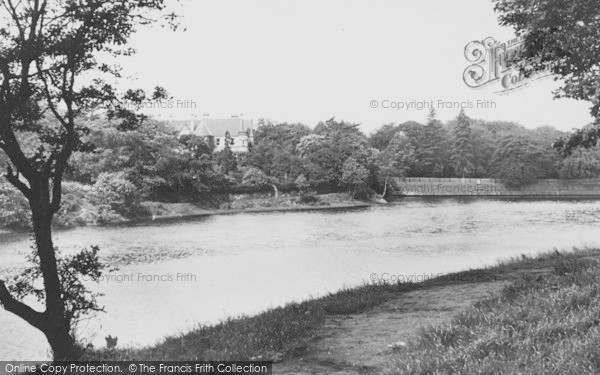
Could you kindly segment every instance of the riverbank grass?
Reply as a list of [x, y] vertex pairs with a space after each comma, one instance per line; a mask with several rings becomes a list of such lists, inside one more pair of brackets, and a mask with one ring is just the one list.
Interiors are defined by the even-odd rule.
[[83, 359], [88, 360], [271, 360], [278, 361], [302, 357], [323, 333], [323, 328], [328, 317], [358, 314], [393, 299], [406, 292], [453, 283], [492, 282], [510, 282], [501, 295], [481, 302], [456, 317], [448, 325], [424, 328], [417, 340], [397, 354], [397, 359], [386, 369], [391, 373], [433, 374], [453, 373], [454, 369], [461, 373], [494, 373], [495, 371], [537, 373], [536, 363], [551, 363], [551, 369], [563, 369], [571, 363], [578, 368], [600, 365], [600, 356], [590, 349], [594, 345], [600, 349], [600, 332], [597, 326], [600, 316], [600, 270], [596, 257], [600, 257], [600, 250], [587, 249], [574, 252], [552, 252], [533, 258], [525, 256], [507, 261], [489, 268], [465, 271], [419, 283], [371, 284], [356, 288], [343, 290], [323, 297], [272, 309], [255, 316], [230, 319], [214, 326], [201, 327], [189, 333], [173, 336], [152, 347], [137, 349], [113, 349], [87, 350]]
[[188, 333], [170, 337], [153, 347], [138, 349], [115, 349], [87, 350], [84, 355], [84, 360], [250, 360], [279, 360], [301, 356], [316, 336], [328, 315], [346, 315], [359, 313], [388, 300], [397, 294], [414, 288], [415, 284], [376, 285], [372, 284], [353, 289], [347, 289], [323, 297], [272, 309], [252, 317], [240, 317], [226, 320], [215, 326], [201, 327]]
[[597, 250], [587, 250], [583, 252], [568, 254], [548, 254], [544, 256], [551, 267], [550, 272], [534, 274], [528, 273], [504, 288], [500, 294], [481, 301], [453, 318], [450, 323], [422, 328], [417, 340], [399, 353], [388, 369], [388, 374], [596, 374], [600, 373], [600, 264]]

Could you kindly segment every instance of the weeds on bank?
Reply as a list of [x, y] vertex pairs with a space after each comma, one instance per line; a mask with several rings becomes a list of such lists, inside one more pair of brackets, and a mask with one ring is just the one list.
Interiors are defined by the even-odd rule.
[[587, 249], [582, 253], [568, 254], [550, 253], [536, 259], [528, 258], [522, 261], [551, 263], [552, 272], [548, 274], [524, 274], [520, 279], [505, 287], [499, 295], [479, 302], [466, 311], [457, 315], [449, 324], [422, 328], [418, 340], [410, 345], [408, 349], [400, 353], [386, 371], [392, 374], [600, 374], [600, 265], [599, 260], [582, 256], [587, 252], [591, 255], [595, 250]]

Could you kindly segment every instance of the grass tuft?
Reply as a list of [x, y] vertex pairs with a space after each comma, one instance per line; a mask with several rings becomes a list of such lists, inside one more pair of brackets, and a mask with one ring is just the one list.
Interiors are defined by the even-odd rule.
[[543, 275], [527, 274], [504, 288], [499, 294], [476, 303], [468, 310], [455, 316], [448, 324], [422, 329], [417, 340], [410, 345], [409, 349], [398, 354], [387, 370], [391, 374], [594, 374], [600, 373], [600, 263], [592, 256], [598, 252], [586, 248], [584, 252], [570, 253], [549, 253], [535, 259], [523, 258], [522, 262], [541, 262], [551, 266], [553, 271]]

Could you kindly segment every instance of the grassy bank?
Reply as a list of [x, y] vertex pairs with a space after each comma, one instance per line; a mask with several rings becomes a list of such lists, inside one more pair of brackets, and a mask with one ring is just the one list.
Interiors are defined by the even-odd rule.
[[565, 255], [552, 254], [543, 258], [551, 268], [549, 273], [534, 275], [527, 274], [504, 288], [500, 294], [479, 302], [444, 325], [427, 327], [421, 330], [419, 337], [406, 351], [399, 353], [387, 372], [391, 374], [595, 374], [600, 373], [600, 269], [597, 251], [589, 250], [581, 253]]
[[168, 338], [156, 346], [139, 349], [95, 350], [87, 352], [85, 360], [185, 360], [200, 359], [209, 360], [240, 360], [251, 359], [278, 360], [302, 355], [315, 337], [329, 315], [340, 315], [360, 313], [387, 300], [397, 293], [414, 289], [418, 285], [408, 284], [368, 285], [360, 288], [344, 290], [321, 298], [269, 310], [256, 316], [230, 319], [215, 326], [201, 327], [189, 333]]
[[[422, 332], [418, 342], [410, 344], [403, 352], [397, 353], [397, 361], [389, 366], [390, 373], [451, 373], [453, 368], [465, 373], [492, 372], [502, 368], [527, 370], [538, 362], [551, 363], [558, 369], [564, 369], [568, 362], [579, 367], [600, 365], [587, 349], [600, 343], [596, 323], [600, 317], [600, 299], [596, 293], [600, 285], [600, 270], [594, 257], [600, 255], [600, 250], [586, 250], [573, 253], [552, 252], [535, 258], [524, 257], [505, 262], [493, 267], [457, 273], [421, 283], [385, 284], [373, 284], [341, 291], [324, 297], [269, 310], [256, 316], [231, 319], [215, 326], [201, 327], [189, 333], [168, 338], [156, 346], [138, 349], [107, 349], [87, 351], [85, 359], [135, 360], [250, 359], [281, 360], [302, 357], [320, 335], [328, 318], [361, 313], [410, 291], [432, 288], [453, 283], [512, 281], [501, 296], [480, 302], [466, 313], [459, 315], [447, 326], [426, 328]], [[525, 349], [533, 343], [536, 349]], [[515, 362], [509, 368], [505, 361]]]

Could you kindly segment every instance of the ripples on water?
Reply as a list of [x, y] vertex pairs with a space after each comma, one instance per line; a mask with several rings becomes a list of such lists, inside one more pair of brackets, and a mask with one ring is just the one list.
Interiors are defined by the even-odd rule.
[[[523, 253], [532, 254], [552, 249], [598, 244], [598, 226], [600, 222], [600, 201], [544, 201], [440, 200], [409, 199], [386, 206], [376, 206], [366, 210], [341, 212], [309, 212], [250, 214], [211, 217], [199, 220], [110, 227], [92, 227], [56, 232], [54, 241], [65, 254], [86, 246], [100, 245], [102, 260], [119, 269], [112, 274], [173, 275], [187, 273], [196, 275], [196, 282], [102, 282], [94, 288], [106, 295], [101, 300], [108, 311], [79, 328], [79, 333], [97, 345], [103, 345], [105, 335], [119, 336], [119, 344], [132, 345], [150, 344], [169, 334], [186, 331], [200, 323], [213, 323], [224, 317], [256, 313], [267, 308], [333, 291], [345, 286], [358, 285], [368, 280], [371, 273], [414, 274], [448, 272], [491, 264], [499, 260]], [[38, 333], [4, 312], [0, 312], [0, 337], [10, 337], [12, 341], [0, 340], [0, 359], [43, 359], [46, 347], [31, 343], [43, 341]], [[23, 255], [28, 252], [31, 241], [24, 235], [0, 231], [0, 274], [14, 273], [23, 267]]]

